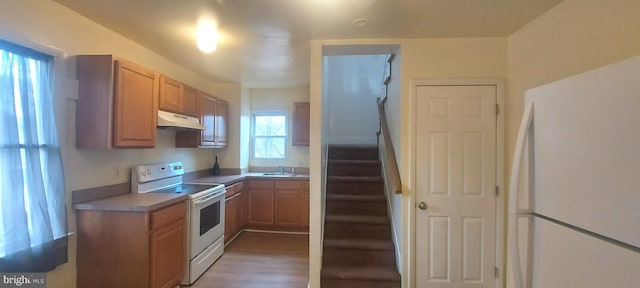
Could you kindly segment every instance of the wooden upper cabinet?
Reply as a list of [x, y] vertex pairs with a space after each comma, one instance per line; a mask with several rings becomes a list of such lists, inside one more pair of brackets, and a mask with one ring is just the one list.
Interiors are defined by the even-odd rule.
[[183, 92], [182, 83], [162, 75], [160, 78], [159, 101], [159, 110], [182, 114], [183, 110]]
[[205, 126], [205, 129], [201, 131], [178, 131], [176, 134], [175, 143], [176, 147], [199, 148], [225, 148], [228, 142], [227, 138], [228, 106], [227, 102], [222, 100], [217, 99], [211, 95], [200, 91], [198, 96], [199, 100], [200, 116], [201, 124]]
[[199, 108], [199, 101], [198, 90], [178, 81], [163, 75], [160, 76], [159, 103], [159, 110], [181, 114], [182, 114], [198, 118], [200, 117]]
[[214, 133], [215, 145], [219, 147], [226, 147], [228, 140], [227, 141], [228, 110], [228, 105], [226, 101], [216, 100], [215, 113], [215, 129]]
[[201, 141], [200, 145], [205, 146], [215, 146], [215, 128], [216, 100], [212, 97], [204, 93], [201, 93], [201, 108], [202, 116], [201, 121], [205, 128], [201, 133]]
[[310, 124], [310, 102], [294, 102], [294, 108], [292, 122], [292, 146], [309, 146]]
[[187, 85], [183, 85], [183, 113], [193, 117], [200, 118], [200, 98], [198, 92], [198, 90], [192, 87]]
[[116, 92], [114, 105], [115, 109], [114, 146], [131, 148], [138, 147], [154, 147], [156, 138], [158, 85], [158, 75], [154, 72], [129, 62], [122, 60], [116, 60]]
[[116, 58], [112, 55], [82, 55], [77, 58], [77, 77], [79, 81], [79, 96], [76, 108], [76, 147], [80, 149], [142, 148], [155, 147], [158, 103], [159, 75], [153, 71], [125, 60]]

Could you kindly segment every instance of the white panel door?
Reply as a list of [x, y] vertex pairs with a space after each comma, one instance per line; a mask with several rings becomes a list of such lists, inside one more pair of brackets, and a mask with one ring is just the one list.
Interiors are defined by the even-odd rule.
[[417, 86], [416, 102], [416, 203], [425, 202], [426, 210], [416, 209], [416, 251], [417, 287], [475, 288], [494, 287], [495, 247], [495, 232], [496, 138], [496, 86]]

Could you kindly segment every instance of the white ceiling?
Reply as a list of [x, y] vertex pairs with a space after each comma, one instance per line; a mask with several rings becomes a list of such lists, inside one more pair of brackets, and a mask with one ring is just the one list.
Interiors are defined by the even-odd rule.
[[[426, 38], [472, 37], [507, 36], [563, 0], [185, 0], [56, 0], [56, 1], [101, 24], [214, 81], [230, 81], [239, 82], [248, 87], [288, 87], [306, 85], [309, 81], [309, 40], [316, 39]], [[217, 50], [210, 54], [201, 53], [196, 46], [196, 27], [200, 17], [209, 17], [218, 22], [220, 37]], [[355, 18], [368, 18], [368, 25], [359, 29], [351, 24]]]

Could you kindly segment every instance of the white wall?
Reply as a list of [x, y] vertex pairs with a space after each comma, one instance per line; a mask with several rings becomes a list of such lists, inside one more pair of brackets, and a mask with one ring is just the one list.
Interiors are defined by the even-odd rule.
[[[309, 102], [309, 86], [303, 87], [289, 88], [254, 88], [250, 89], [250, 105], [251, 113], [250, 118], [252, 118], [253, 111], [266, 110], [274, 110], [287, 111], [289, 119], [287, 125], [288, 135], [292, 135], [293, 102]], [[283, 160], [254, 160], [249, 154], [249, 167], [276, 167], [279, 165], [283, 165], [287, 167], [309, 167], [309, 146], [293, 146], [290, 136], [286, 144], [287, 157]]]
[[384, 96], [383, 84], [385, 73], [385, 65], [388, 55], [342, 55], [338, 56], [326, 56], [327, 81], [323, 89], [327, 93], [329, 100], [329, 136], [329, 144], [363, 144], [376, 145], [376, 133], [379, 127], [378, 113], [375, 99]]
[[[113, 54], [164, 74], [229, 101], [230, 107], [231, 123], [240, 117], [238, 101], [240, 86], [236, 84], [221, 85], [210, 81], [136, 43], [97, 24], [53, 1], [25, 0], [21, 1], [1, 1], [0, 18], [0, 38], [21, 44], [56, 52], [61, 55], [56, 60], [54, 89], [55, 105], [66, 180], [66, 191], [70, 232], [76, 231], [75, 214], [71, 207], [71, 191], [86, 188], [128, 182], [129, 174], [126, 168], [138, 164], [152, 162], [182, 160], [187, 171], [201, 170], [211, 167], [214, 154], [224, 153], [223, 168], [239, 165], [239, 152], [229, 148], [221, 150], [174, 148], [174, 132], [169, 130], [158, 130], [157, 147], [153, 149], [99, 151], [75, 150], [75, 100], [78, 96], [77, 83], [75, 72], [75, 56], [79, 54]], [[76, 238], [72, 236], [69, 243], [69, 262], [58, 267], [47, 275], [48, 287], [75, 287], [76, 269]], [[232, 133], [229, 140], [229, 147], [238, 146], [239, 136]], [[123, 168], [119, 176], [114, 176], [113, 169], [116, 165]]]
[[[506, 167], [510, 167], [518, 127], [522, 113], [524, 92], [529, 89], [625, 59], [640, 55], [640, 18], [637, 13], [640, 9], [640, 1], [630, 0], [565, 0], [549, 11], [523, 27], [508, 38], [508, 58], [509, 76], [507, 95], [506, 145], [508, 152]], [[513, 287], [510, 271], [507, 271], [507, 287]]]

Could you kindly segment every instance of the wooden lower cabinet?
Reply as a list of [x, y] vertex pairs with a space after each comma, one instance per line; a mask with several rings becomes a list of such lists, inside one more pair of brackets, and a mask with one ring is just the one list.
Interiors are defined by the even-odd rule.
[[266, 189], [252, 189], [249, 194], [248, 205], [249, 206], [248, 221], [249, 224], [258, 225], [274, 225], [274, 191]]
[[175, 243], [184, 243], [185, 232], [185, 220], [181, 220], [150, 234], [151, 238], [150, 242], [151, 250], [150, 254], [151, 258], [150, 263], [150, 287], [175, 287], [176, 281], [180, 281], [184, 272], [184, 261], [176, 261], [176, 259], [185, 259], [185, 249]]
[[225, 199], [225, 216], [224, 239], [224, 244], [228, 243], [230, 239], [234, 237], [238, 229], [238, 221], [237, 216], [239, 193]]
[[78, 241], [77, 248], [77, 287], [82, 288], [86, 287], [107, 288], [113, 287], [134, 288], [146, 287], [159, 288], [175, 287], [183, 277], [186, 254], [186, 228], [185, 224], [186, 208], [186, 202], [182, 202], [150, 212], [110, 211], [94, 210], [77, 210]]
[[304, 184], [303, 196], [302, 205], [302, 224], [303, 228], [309, 228], [310, 206], [310, 196], [309, 181], [305, 181]]
[[247, 193], [243, 191], [244, 182], [239, 182], [227, 187], [227, 190], [225, 202], [225, 228], [224, 243], [226, 244], [234, 238], [237, 234], [241, 232], [244, 227], [247, 223]]
[[301, 191], [290, 191], [285, 190], [281, 191], [275, 191], [275, 212], [274, 225], [278, 226], [287, 227], [302, 227], [302, 209], [301, 205], [302, 195]]
[[308, 227], [308, 205], [309, 202], [308, 191], [305, 195], [305, 187], [308, 187], [308, 181], [292, 180], [263, 180], [248, 180], [247, 188], [248, 192], [248, 218], [247, 225], [254, 228], [279, 229], [277, 228], [298, 230]]
[[275, 182], [275, 212], [274, 225], [282, 227], [293, 227], [297, 228], [302, 226], [302, 194], [303, 182], [297, 181], [282, 180]]
[[249, 209], [248, 204], [249, 194], [247, 191], [243, 191], [240, 196], [239, 202], [238, 217], [240, 225], [239, 230], [243, 229], [248, 223], [248, 215]]

